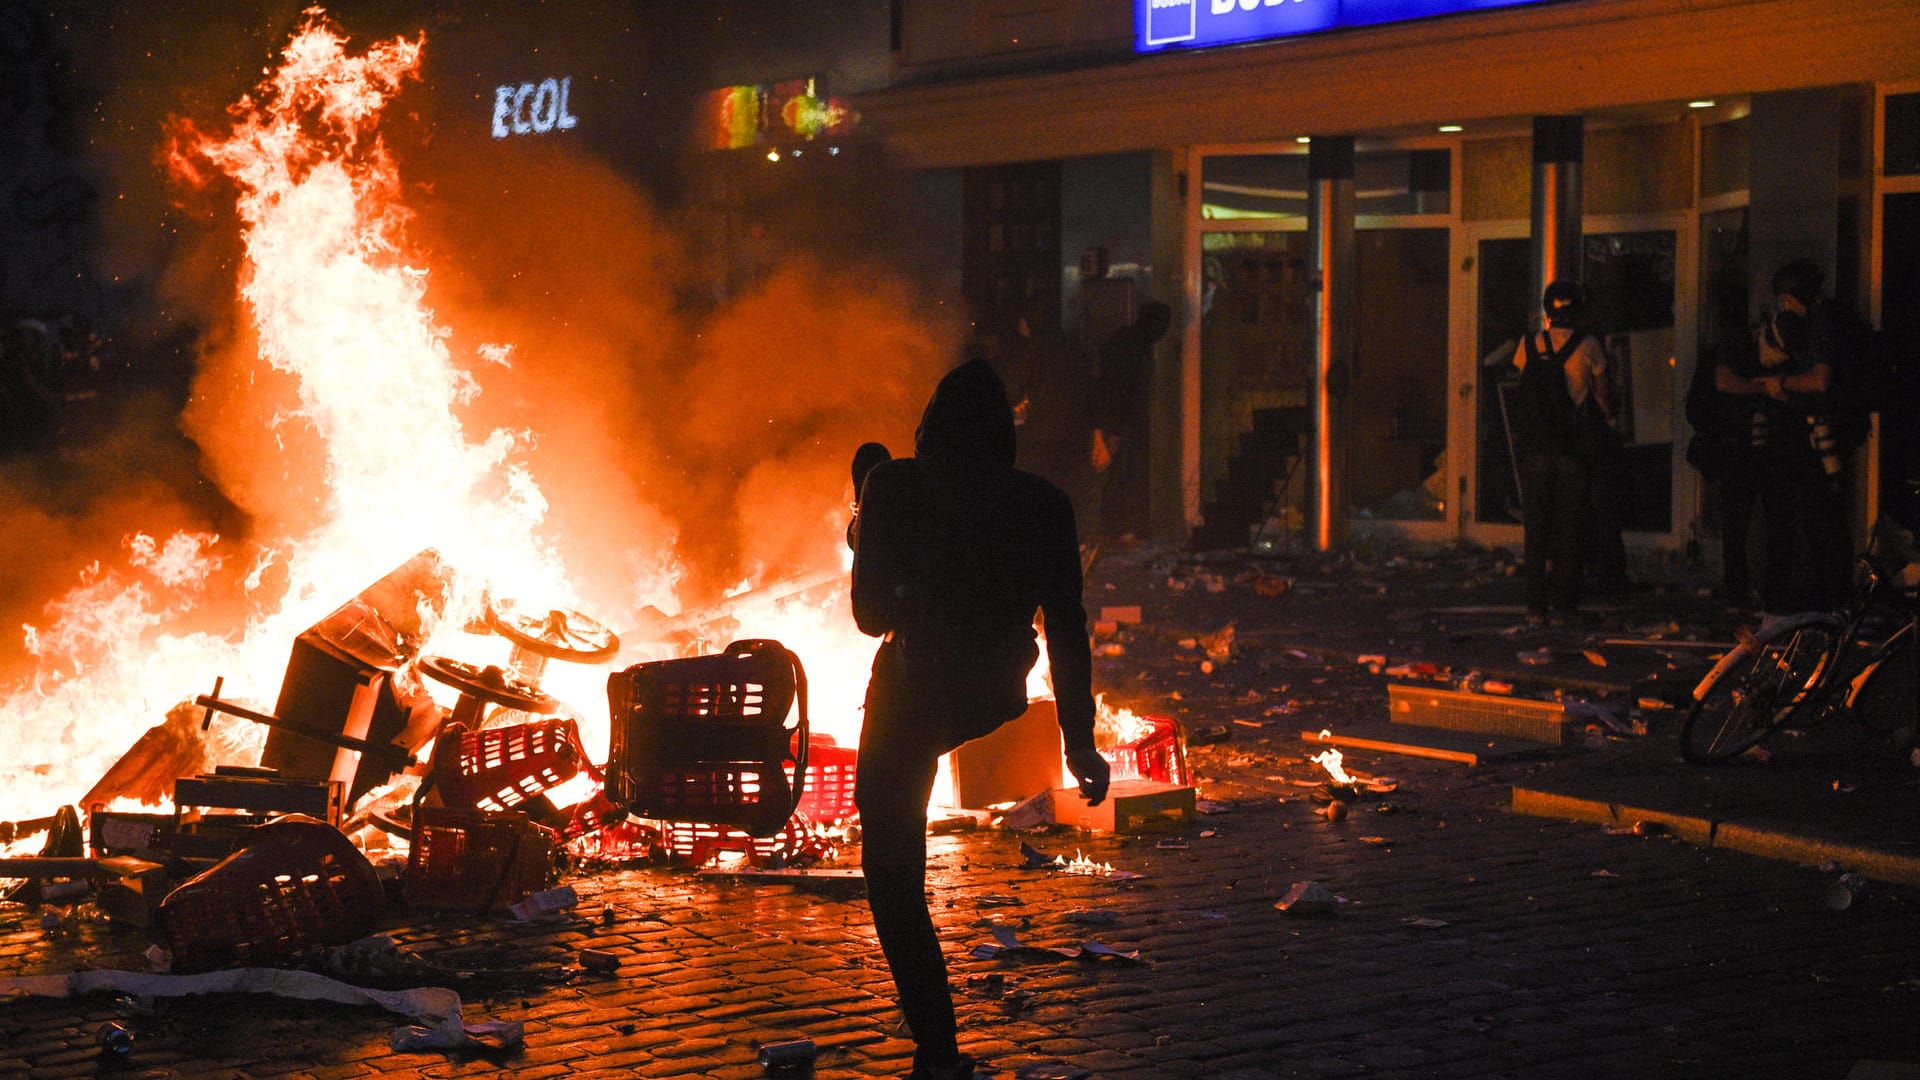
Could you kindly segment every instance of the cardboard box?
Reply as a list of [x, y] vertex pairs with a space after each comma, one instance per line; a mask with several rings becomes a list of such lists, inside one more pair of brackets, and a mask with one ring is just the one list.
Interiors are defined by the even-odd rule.
[[1024, 714], [987, 735], [964, 744], [951, 754], [955, 802], [961, 808], [982, 809], [1000, 803], [1016, 803], [1060, 784], [1064, 773], [1064, 760], [1055, 702], [1048, 699], [1033, 700]]
[[1192, 827], [1196, 812], [1195, 788], [1138, 779], [1116, 781], [1111, 785], [1106, 799], [1096, 806], [1089, 806], [1076, 788], [1058, 788], [1053, 791], [1054, 821], [1058, 824], [1122, 833], [1176, 832]]

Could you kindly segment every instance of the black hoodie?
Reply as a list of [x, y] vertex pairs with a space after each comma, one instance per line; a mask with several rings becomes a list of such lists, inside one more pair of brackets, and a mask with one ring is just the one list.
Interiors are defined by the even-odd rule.
[[852, 603], [857, 624], [867, 635], [891, 635], [877, 662], [868, 700], [868, 723], [917, 724], [955, 744], [986, 733], [1026, 710], [1026, 677], [1038, 655], [1033, 619], [1036, 609], [1044, 615], [1050, 668], [1064, 742], [1069, 749], [1094, 745], [1091, 670], [1077, 536], [1070, 502], [1058, 488], [1040, 477], [1013, 468], [1016, 435], [1002, 380], [978, 358], [952, 369], [937, 386], [916, 434], [916, 456], [882, 463], [869, 472], [861, 491], [859, 545], [853, 565]]

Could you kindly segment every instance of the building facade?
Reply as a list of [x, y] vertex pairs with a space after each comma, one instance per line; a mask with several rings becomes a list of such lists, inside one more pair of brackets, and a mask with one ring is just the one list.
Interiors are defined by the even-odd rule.
[[[1685, 461], [1687, 381], [1721, 341], [1764, 317], [1766, 276], [1788, 258], [1810, 256], [1827, 269], [1830, 291], [1884, 328], [1910, 373], [1920, 314], [1920, 11], [1908, 0], [1598, 0], [1337, 4], [1329, 0], [898, 0], [891, 10], [892, 76], [886, 86], [854, 96], [863, 129], [927, 178], [923, 189], [956, 225], [951, 250], [977, 323], [990, 327], [1038, 310], [1089, 348], [1147, 297], [1174, 307], [1174, 332], [1160, 346], [1154, 380], [1152, 498], [1155, 533], [1216, 546], [1330, 543], [1375, 528], [1423, 540], [1518, 541], [1517, 491], [1500, 394], [1515, 342], [1535, 322], [1544, 247], [1562, 246], [1555, 274], [1584, 280], [1619, 376], [1626, 476], [1621, 501], [1630, 548], [1675, 553], [1715, 531], [1702, 480]], [[1871, 518], [1886, 474], [1911, 470], [1914, 450], [1898, 417], [1883, 417], [1883, 432], [1859, 456], [1854, 516]], [[1177, 38], [1226, 18], [1241, 20], [1214, 48]], [[1542, 118], [1572, 132], [1571, 149], [1542, 147]], [[1344, 188], [1316, 165], [1316, 142], [1330, 151]], [[1572, 198], [1572, 212], [1556, 223], [1551, 202]], [[1339, 8], [1358, 26], [1324, 28]], [[1341, 187], [1351, 209], [1320, 196]]]

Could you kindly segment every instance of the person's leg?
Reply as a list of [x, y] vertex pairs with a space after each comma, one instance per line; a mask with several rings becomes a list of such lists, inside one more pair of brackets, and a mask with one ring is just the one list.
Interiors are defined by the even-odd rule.
[[1758, 482], [1762, 517], [1764, 556], [1761, 586], [1761, 607], [1766, 613], [1776, 615], [1791, 613], [1801, 608], [1797, 569], [1797, 486], [1779, 465], [1771, 465]]
[[1555, 613], [1570, 617], [1577, 612], [1584, 559], [1584, 534], [1592, 474], [1588, 465], [1572, 458], [1555, 458], [1554, 483], [1555, 495], [1549, 532], [1548, 546], [1550, 601]]
[[855, 800], [862, 826], [862, 863], [875, 929], [896, 985], [901, 1007], [916, 1043], [915, 1067], [959, 1060], [957, 1029], [946, 967], [926, 898], [926, 812], [942, 748], [931, 739], [881, 730], [870, 716], [862, 736], [857, 759]]
[[1803, 499], [1799, 501], [1803, 535], [1807, 542], [1806, 605], [1817, 609], [1836, 610], [1845, 606], [1852, 592], [1853, 547], [1847, 513], [1844, 480], [1830, 480], [1821, 473], [1808, 476]]
[[1526, 604], [1530, 615], [1545, 617], [1549, 603], [1547, 570], [1550, 546], [1549, 541], [1554, 500], [1554, 472], [1548, 465], [1551, 459], [1536, 455], [1524, 459], [1522, 476], [1523, 570], [1526, 587]]
[[1729, 466], [1717, 480], [1717, 504], [1719, 512], [1722, 544], [1723, 584], [1728, 605], [1744, 607], [1752, 602], [1752, 581], [1748, 561], [1749, 528], [1755, 494], [1751, 474], [1742, 466]]

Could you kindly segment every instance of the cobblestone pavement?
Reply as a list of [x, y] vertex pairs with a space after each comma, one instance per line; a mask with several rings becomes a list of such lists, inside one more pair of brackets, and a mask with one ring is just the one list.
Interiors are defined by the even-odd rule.
[[[1305, 759], [1300, 728], [1377, 717], [1385, 709], [1381, 676], [1282, 641], [1381, 636], [1393, 626], [1382, 606], [1396, 589], [1335, 575], [1329, 614], [1240, 587], [1209, 593], [1204, 574], [1173, 592], [1159, 563], [1115, 559], [1097, 573], [1091, 605], [1142, 603], [1146, 620], [1097, 663], [1096, 687], [1226, 739], [1190, 751], [1206, 809], [1180, 847], [1154, 838], [984, 830], [933, 837], [933, 897], [959, 1002], [963, 1044], [1002, 1077], [1846, 1077], [1861, 1061], [1920, 1062], [1920, 889], [1876, 886], [1861, 905], [1836, 913], [1821, 903], [1832, 873], [1598, 826], [1520, 816], [1508, 810], [1512, 787], [1583, 752], [1552, 750], [1469, 766], [1349, 751], [1350, 769], [1399, 781], [1395, 791], [1358, 798], [1343, 821], [1322, 813], [1324, 770]], [[815, 1076], [899, 1076], [910, 1058], [862, 900], [847, 894], [652, 867], [573, 877], [582, 904], [553, 924], [526, 926], [469, 917], [404, 915], [390, 930], [408, 948], [456, 967], [526, 973], [575, 972], [558, 986], [468, 984], [467, 1019], [523, 1020], [525, 1048], [503, 1057], [392, 1052], [387, 1042], [398, 1017], [369, 1008], [234, 995], [159, 1001], [132, 1012], [108, 994], [0, 1003], [0, 1074], [36, 1076], [545, 1076], [756, 1077], [758, 1043], [805, 1036], [820, 1046]], [[138, 964], [139, 936], [84, 917], [47, 932], [35, 917], [0, 911], [19, 923], [0, 935], [0, 976]], [[1022, 944], [1060, 948], [1096, 940], [1139, 959], [975, 958], [997, 926], [1014, 927]], [[1111, 863], [1113, 877], [1023, 868], [1022, 844]], [[1287, 915], [1274, 902], [1308, 879], [1345, 898], [1330, 917]], [[1230, 658], [1203, 672], [1198, 637], [1218, 633], [1224, 616], [1240, 630]], [[94, 1033], [112, 1020], [135, 1032], [130, 1054], [104, 1058]], [[592, 975], [573, 968], [581, 946], [618, 952], [618, 972]], [[856, 843], [834, 865], [857, 866]]]

